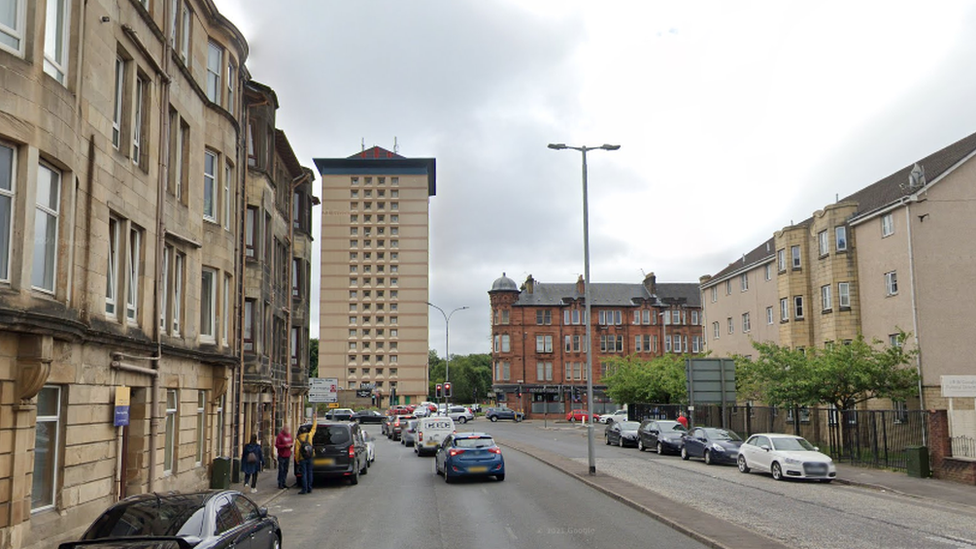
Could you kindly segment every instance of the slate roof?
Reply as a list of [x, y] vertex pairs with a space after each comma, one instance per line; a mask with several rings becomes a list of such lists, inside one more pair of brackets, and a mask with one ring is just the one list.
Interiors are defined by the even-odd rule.
[[[653, 299], [642, 283], [591, 283], [590, 287], [592, 306], [635, 306], [635, 300]], [[515, 306], [542, 306], [546, 305], [559, 306], [566, 305], [565, 300], [583, 299], [583, 294], [577, 292], [577, 283], [542, 283], [535, 280], [532, 294], [522, 289]], [[657, 283], [657, 300], [666, 299], [685, 298], [690, 307], [700, 307], [700, 295], [697, 283]]]
[[719, 282], [729, 275], [747, 266], [757, 264], [775, 255], [775, 249], [774, 238], [770, 238], [754, 249], [745, 254], [742, 258], [731, 263], [725, 268], [714, 275], [711, 280], [702, 285], [702, 287], [707, 287]]

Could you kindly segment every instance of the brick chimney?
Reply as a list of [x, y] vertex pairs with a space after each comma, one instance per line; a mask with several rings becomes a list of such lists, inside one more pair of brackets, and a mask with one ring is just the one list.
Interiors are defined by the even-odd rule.
[[650, 295], [656, 295], [656, 275], [652, 272], [646, 275], [643, 282], [643, 285]]
[[576, 291], [578, 295], [584, 295], [585, 291], [585, 285], [583, 276], [580, 274], [576, 283]]
[[530, 273], [524, 283], [524, 288], [527, 293], [531, 295], [534, 290], [534, 286], [535, 280]]

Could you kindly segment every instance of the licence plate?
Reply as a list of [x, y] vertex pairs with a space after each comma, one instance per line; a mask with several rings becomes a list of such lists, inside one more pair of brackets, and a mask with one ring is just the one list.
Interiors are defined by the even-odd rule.
[[332, 458], [315, 458], [312, 465], [323, 466], [331, 466], [335, 464], [335, 460]]
[[469, 468], [469, 472], [474, 473], [480, 473], [487, 472], [488, 468], [485, 466], [474, 466], [476, 467], [471, 467]]

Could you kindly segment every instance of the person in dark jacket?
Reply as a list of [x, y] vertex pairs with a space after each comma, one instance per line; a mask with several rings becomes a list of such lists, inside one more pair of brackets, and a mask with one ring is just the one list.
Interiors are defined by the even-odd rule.
[[257, 492], [256, 485], [259, 471], [264, 468], [264, 456], [256, 434], [252, 434], [249, 443], [245, 445], [241, 457], [241, 465], [244, 476], [244, 489], [251, 487], [251, 493]]

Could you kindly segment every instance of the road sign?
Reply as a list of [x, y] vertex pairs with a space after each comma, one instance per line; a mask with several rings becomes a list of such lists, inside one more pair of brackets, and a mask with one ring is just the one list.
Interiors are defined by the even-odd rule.
[[309, 378], [309, 402], [314, 403], [338, 403], [338, 382], [337, 378]]
[[116, 387], [114, 415], [114, 425], [116, 427], [129, 425], [130, 399], [130, 387]]
[[725, 405], [736, 402], [735, 377], [735, 362], [731, 359], [707, 358], [686, 359], [687, 387], [690, 405], [711, 403]]

